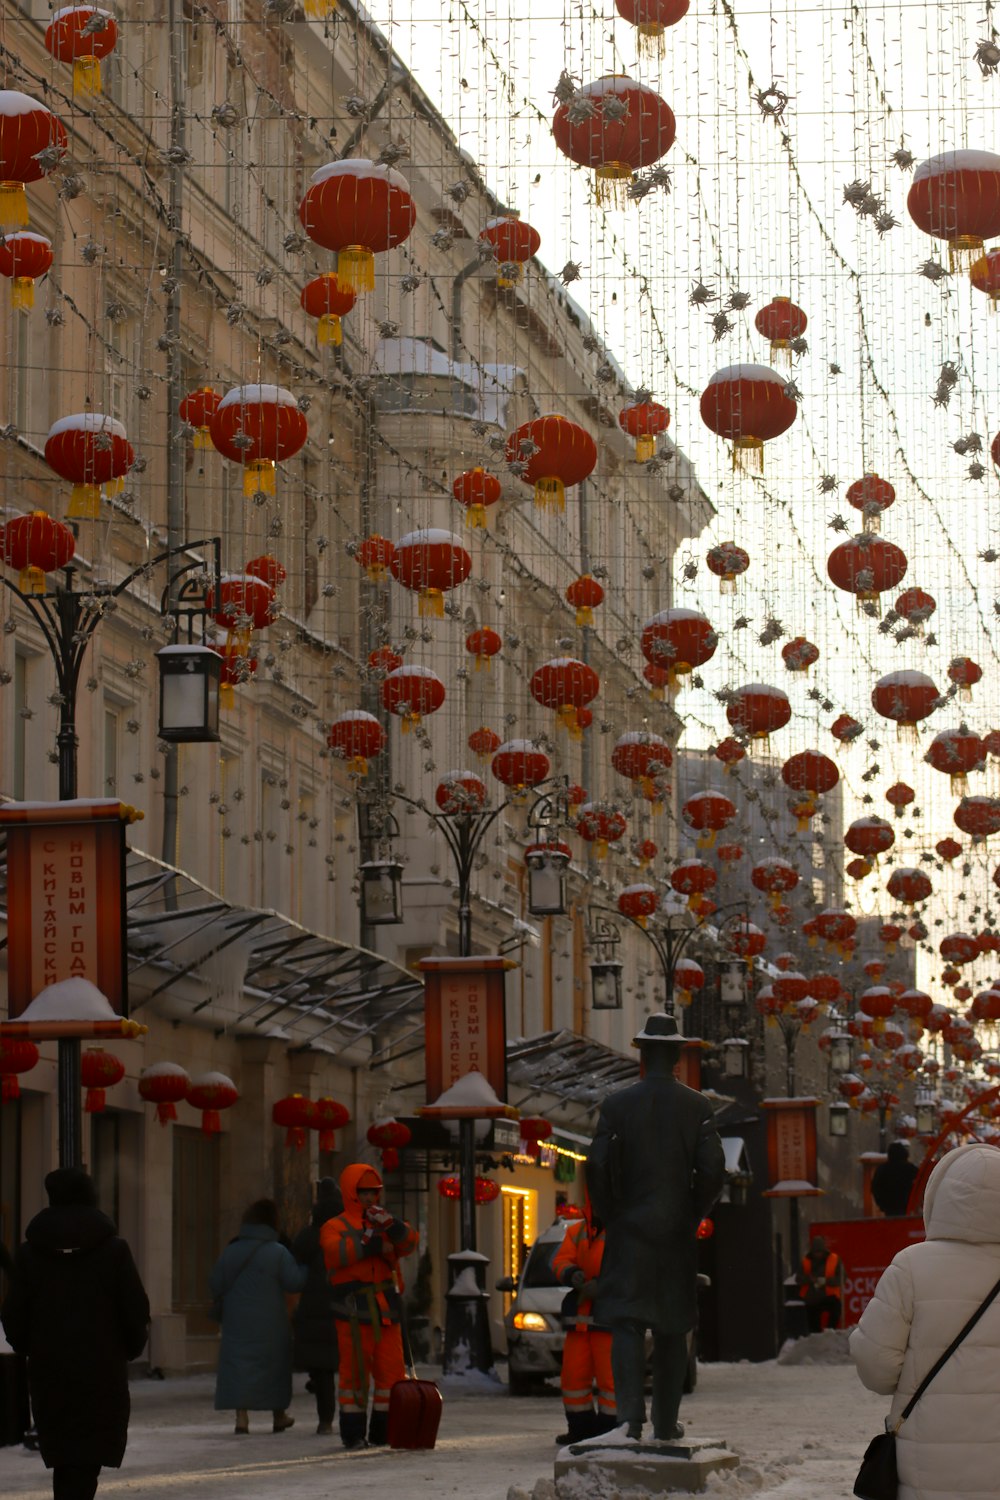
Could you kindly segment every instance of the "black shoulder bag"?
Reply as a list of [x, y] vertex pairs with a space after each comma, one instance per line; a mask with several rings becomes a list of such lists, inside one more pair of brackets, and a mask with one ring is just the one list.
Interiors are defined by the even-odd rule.
[[866, 1451], [852, 1492], [862, 1500], [896, 1500], [898, 1485], [896, 1435], [903, 1422], [908, 1418], [922, 1394], [1000, 1292], [999, 1280], [959, 1333], [925, 1376], [891, 1429], [886, 1417], [886, 1430], [871, 1440]]

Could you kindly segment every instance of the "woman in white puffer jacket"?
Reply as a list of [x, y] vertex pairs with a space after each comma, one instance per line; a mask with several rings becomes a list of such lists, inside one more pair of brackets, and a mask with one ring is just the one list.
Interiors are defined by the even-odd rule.
[[[922, 1379], [1000, 1279], [1000, 1149], [976, 1143], [958, 1148], [941, 1158], [929, 1177], [924, 1202], [926, 1241], [904, 1248], [887, 1268], [849, 1341], [862, 1383], [873, 1392], [893, 1396], [890, 1419], [894, 1424]], [[995, 1500], [1000, 1493], [1000, 1295], [929, 1385], [896, 1437], [901, 1500], [962, 1500], [966, 1497]]]

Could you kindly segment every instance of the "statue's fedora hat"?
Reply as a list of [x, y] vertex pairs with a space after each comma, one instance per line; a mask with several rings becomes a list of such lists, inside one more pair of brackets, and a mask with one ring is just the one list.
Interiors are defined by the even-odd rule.
[[669, 1043], [680, 1044], [684, 1041], [674, 1017], [663, 1014], [650, 1014], [646, 1019], [643, 1028], [633, 1039], [633, 1046], [648, 1043]]

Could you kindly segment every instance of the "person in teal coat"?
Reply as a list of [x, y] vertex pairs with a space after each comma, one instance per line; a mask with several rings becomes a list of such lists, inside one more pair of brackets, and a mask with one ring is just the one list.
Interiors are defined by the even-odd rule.
[[236, 1434], [248, 1433], [250, 1410], [272, 1411], [274, 1433], [284, 1431], [295, 1423], [287, 1411], [292, 1395], [292, 1332], [284, 1296], [302, 1291], [308, 1272], [279, 1241], [277, 1207], [271, 1199], [260, 1199], [246, 1209], [238, 1236], [225, 1248], [209, 1275], [209, 1287], [221, 1313], [221, 1343], [214, 1404], [216, 1410], [236, 1410]]

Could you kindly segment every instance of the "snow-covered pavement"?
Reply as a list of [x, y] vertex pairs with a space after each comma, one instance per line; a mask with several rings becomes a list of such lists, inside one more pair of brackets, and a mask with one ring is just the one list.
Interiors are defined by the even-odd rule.
[[[445, 1412], [437, 1449], [422, 1454], [378, 1449], [346, 1455], [335, 1438], [316, 1436], [314, 1405], [296, 1376], [295, 1428], [275, 1436], [264, 1413], [252, 1416], [250, 1437], [233, 1436], [233, 1414], [212, 1411], [213, 1377], [197, 1376], [172, 1381], [138, 1381], [133, 1387], [133, 1413], [125, 1467], [103, 1475], [98, 1497], [125, 1494], [186, 1500], [244, 1500], [258, 1494], [289, 1500], [324, 1500], [349, 1487], [352, 1500], [439, 1500], [448, 1496], [473, 1496], [480, 1500], [505, 1500], [511, 1487], [530, 1492], [539, 1478], [552, 1477], [553, 1437], [560, 1429], [561, 1405], [557, 1394], [513, 1400], [502, 1389], [494, 1395], [463, 1395], [446, 1389]], [[843, 1500], [849, 1496], [864, 1447], [879, 1426], [888, 1403], [863, 1391], [851, 1366], [843, 1364], [779, 1364], [702, 1365], [697, 1391], [684, 1401], [681, 1415], [691, 1436], [722, 1437], [744, 1462], [729, 1478], [713, 1477], [709, 1491], [714, 1500], [804, 1500]], [[49, 1500], [52, 1484], [38, 1457], [20, 1448], [0, 1448], [0, 1494], [7, 1500]]]

